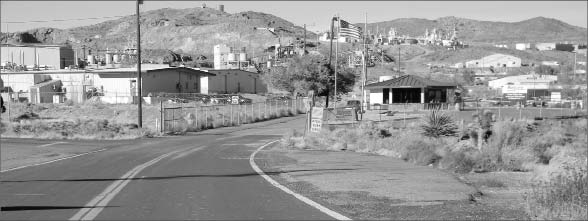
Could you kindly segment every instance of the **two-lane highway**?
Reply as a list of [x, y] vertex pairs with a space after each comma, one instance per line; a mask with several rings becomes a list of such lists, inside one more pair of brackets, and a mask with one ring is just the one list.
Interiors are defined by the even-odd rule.
[[0, 191], [1, 219], [12, 220], [18, 219], [37, 220], [95, 219], [102, 220], [138, 220], [237, 219], [333, 219], [327, 215], [273, 186], [257, 174], [249, 164], [249, 157], [257, 148], [273, 140], [279, 139], [282, 134], [293, 128], [301, 130], [304, 124], [304, 118], [297, 117], [274, 120], [244, 129], [232, 128], [215, 130], [179, 137], [137, 140], [130, 145], [123, 144], [103, 151], [57, 162], [2, 173]]

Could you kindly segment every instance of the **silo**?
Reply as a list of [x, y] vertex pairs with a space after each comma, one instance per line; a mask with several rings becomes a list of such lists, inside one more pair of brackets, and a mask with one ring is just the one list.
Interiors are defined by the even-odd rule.
[[240, 53], [239, 56], [240, 54], [239, 59], [239, 61], [244, 62], [245, 62], [247, 58], [246, 53]]
[[94, 55], [89, 55], [88, 54], [87, 59], [88, 64], [94, 64]]
[[218, 10], [222, 12], [224, 12], [224, 5], [220, 4], [219, 6], [218, 4]]
[[228, 61], [236, 61], [235, 53], [229, 53], [228, 56]]

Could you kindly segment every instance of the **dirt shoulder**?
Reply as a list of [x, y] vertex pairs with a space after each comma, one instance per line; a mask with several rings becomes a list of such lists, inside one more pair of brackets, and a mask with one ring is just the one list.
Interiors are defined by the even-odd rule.
[[[266, 171], [276, 172], [273, 178], [295, 191], [312, 199], [353, 219], [489, 219], [528, 219], [521, 204], [511, 205], [498, 204], [500, 198], [492, 195], [487, 196], [479, 192], [479, 188], [464, 183], [455, 175], [429, 167], [411, 164], [395, 158], [364, 153], [346, 152], [311, 151], [270, 149], [261, 152], [257, 163]], [[477, 180], [471, 177], [461, 177], [461, 180]]]

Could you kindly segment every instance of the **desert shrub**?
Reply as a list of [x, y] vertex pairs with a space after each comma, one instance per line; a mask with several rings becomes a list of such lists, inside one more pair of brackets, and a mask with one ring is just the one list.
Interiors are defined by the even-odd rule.
[[486, 178], [486, 179], [481, 180], [477, 183], [482, 186], [498, 188], [505, 187], [505, 184], [501, 181], [497, 179], [490, 178]]
[[435, 164], [442, 158], [436, 153], [436, 149], [439, 145], [439, 143], [435, 142], [437, 140], [427, 139], [418, 139], [403, 147], [401, 153], [402, 154], [401, 159], [410, 162], [420, 165], [424, 165]]
[[136, 124], [115, 124], [111, 123], [107, 120], [83, 120], [77, 119], [72, 121], [62, 121], [48, 122], [39, 120], [25, 121], [11, 123], [5, 135], [26, 138], [64, 139], [132, 139], [147, 136], [153, 136], [158, 133], [147, 129], [138, 129]]
[[464, 151], [457, 151], [455, 152], [448, 152], [444, 154], [439, 163], [439, 167], [443, 169], [447, 169], [457, 173], [470, 173], [476, 164], [475, 159], [471, 155]]
[[69, 99], [65, 101], [64, 104], [64, 105], [69, 106], [74, 106], [74, 104], [73, 100]]
[[434, 137], [436, 138], [442, 136], [456, 136], [458, 128], [451, 117], [440, 111], [434, 110], [425, 118], [425, 120], [421, 126], [422, 132], [424, 136], [430, 137]]
[[532, 186], [531, 191], [524, 195], [527, 213], [534, 219], [559, 220], [588, 220], [588, 176], [585, 170], [574, 170], [570, 175], [560, 175], [546, 182], [541, 182]]

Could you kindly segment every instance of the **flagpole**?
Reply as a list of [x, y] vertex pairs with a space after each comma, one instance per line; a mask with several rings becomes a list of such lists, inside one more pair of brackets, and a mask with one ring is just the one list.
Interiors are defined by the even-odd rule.
[[[331, 68], [332, 62], [332, 52], [334, 33], [333, 28], [334, 30], [334, 18], [332, 18], [331, 21], [330, 42], [329, 61], [329, 68]], [[328, 109], [329, 99], [329, 84], [327, 80], [326, 89], [327, 94], [326, 99], [326, 106]]]
[[335, 115], [336, 113], [337, 94], [337, 84], [338, 66], [338, 44], [340, 37], [340, 17], [338, 13], [337, 15], [337, 19], [338, 23], [337, 30], [337, 37], [336, 46], [335, 51], [336, 49], [335, 56], [335, 65], [334, 69], [335, 71], [335, 75], [334, 80], [335, 78], [334, 89], [334, 101]]

